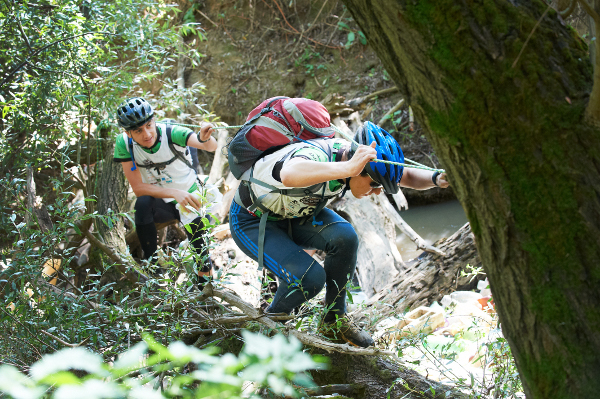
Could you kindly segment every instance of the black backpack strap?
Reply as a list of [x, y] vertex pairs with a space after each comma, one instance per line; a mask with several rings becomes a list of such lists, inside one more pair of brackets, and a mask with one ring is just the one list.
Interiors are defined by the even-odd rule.
[[[165, 122], [166, 128], [166, 132], [168, 144], [169, 147], [175, 157], [183, 162], [191, 169], [193, 169], [192, 165], [182, 152], [176, 150], [171, 136], [172, 126], [168, 121]], [[187, 152], [187, 147], [186, 150]]]

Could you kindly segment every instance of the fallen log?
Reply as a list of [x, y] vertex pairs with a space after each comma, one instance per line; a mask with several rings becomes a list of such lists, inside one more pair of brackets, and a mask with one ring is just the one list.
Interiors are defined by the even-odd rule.
[[[320, 370], [311, 373], [316, 384], [320, 385], [331, 384], [345, 384], [352, 383], [352, 393], [345, 391], [343, 393], [353, 398], [370, 399], [377, 399], [388, 398], [392, 399], [417, 398], [432, 398], [466, 399], [468, 396], [457, 389], [429, 379], [391, 359], [380, 356], [350, 356], [341, 353], [327, 354], [330, 361], [330, 366], [328, 370]], [[319, 354], [314, 349], [311, 354]]]
[[438, 241], [435, 245], [446, 253], [446, 257], [435, 253], [424, 253], [411, 263], [385, 287], [369, 300], [367, 308], [355, 312], [354, 317], [360, 320], [365, 320], [403, 314], [406, 310], [411, 310], [419, 306], [428, 306], [434, 301], [440, 301], [443, 296], [458, 290], [471, 290], [476, 288], [478, 281], [484, 279], [485, 275], [481, 274], [473, 275], [472, 271], [482, 267], [469, 224], [467, 223], [452, 236]]
[[293, 326], [285, 326], [271, 319], [269, 315], [251, 306], [234, 293], [223, 290], [214, 289], [211, 284], [207, 284], [202, 293], [207, 296], [213, 296], [221, 299], [230, 305], [236, 307], [245, 314], [252, 320], [260, 323], [272, 330], [294, 336], [297, 339], [304, 344], [324, 350], [329, 353], [334, 352], [339, 352], [354, 355], [383, 355], [394, 356], [393, 353], [380, 350], [376, 348], [360, 348], [351, 346], [348, 344], [339, 344], [333, 343], [317, 336], [296, 330]]
[[382, 127], [384, 123], [385, 123], [389, 120], [392, 120], [395, 112], [399, 110], [403, 104], [404, 103], [404, 99], [400, 99], [396, 104], [383, 115], [377, 124], [378, 126]]
[[[359, 348], [344, 344], [335, 344], [312, 334], [297, 330], [291, 325], [284, 325], [276, 322], [271, 315], [266, 314], [248, 304], [234, 293], [227, 290], [216, 289], [209, 283], [203, 290], [203, 296], [213, 296], [221, 299], [241, 311], [246, 315], [243, 319], [252, 320], [266, 326], [272, 331], [295, 337], [306, 346], [310, 347], [313, 354], [326, 355], [330, 360], [330, 369], [312, 372], [315, 382], [319, 385], [330, 385], [323, 392], [330, 392], [343, 393], [355, 398], [378, 399], [389, 397], [390, 399], [411, 398], [434, 398], [438, 397], [460, 399], [468, 397], [456, 389], [428, 379], [402, 365], [394, 353], [386, 352], [373, 347], [367, 348]], [[329, 384], [341, 384], [334, 388]], [[319, 390], [311, 394], [322, 394]]]
[[[217, 139], [218, 147], [215, 153], [211, 169], [209, 174], [208, 183], [212, 184], [216, 184], [223, 176], [225, 167], [227, 164], [227, 156], [221, 150], [227, 146], [228, 129], [219, 129], [217, 135]], [[224, 123], [223, 126], [227, 126]]]
[[366, 96], [348, 100], [344, 103], [349, 107], [353, 108], [358, 106], [363, 103], [375, 98], [382, 97], [396, 92], [399, 90], [395, 85], [394, 87], [381, 90], [370, 94]]
[[393, 206], [385, 196], [380, 196], [378, 202], [388, 218], [406, 235], [416, 244], [417, 248], [443, 256], [445, 256], [445, 253], [434, 246], [428, 245], [425, 240], [416, 233], [402, 218], [394, 208]]

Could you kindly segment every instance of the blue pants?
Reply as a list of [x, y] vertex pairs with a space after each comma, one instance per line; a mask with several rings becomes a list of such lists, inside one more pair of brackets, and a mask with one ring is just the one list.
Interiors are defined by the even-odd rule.
[[[325, 208], [318, 215], [316, 219], [323, 225], [312, 225], [312, 218], [302, 223], [303, 219], [289, 219], [278, 221], [267, 221], [265, 232], [264, 251], [264, 265], [277, 276], [279, 284], [276, 294], [268, 311], [275, 313], [281, 312], [289, 313], [295, 308], [316, 295], [327, 285], [325, 300], [327, 305], [333, 304], [328, 317], [346, 314], [346, 283], [352, 279], [356, 265], [358, 244], [358, 237], [352, 225], [332, 210]], [[234, 201], [230, 209], [230, 226], [233, 239], [241, 250], [254, 260], [258, 259], [259, 218], [252, 215]], [[319, 249], [327, 253], [323, 267], [304, 251], [304, 249]], [[287, 233], [291, 229], [292, 239]]]

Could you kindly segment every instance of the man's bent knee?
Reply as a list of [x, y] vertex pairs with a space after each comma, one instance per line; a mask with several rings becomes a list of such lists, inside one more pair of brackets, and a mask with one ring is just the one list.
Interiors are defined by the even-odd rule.
[[329, 239], [327, 243], [328, 248], [326, 252], [335, 251], [345, 253], [355, 252], [358, 250], [359, 240], [358, 236], [352, 225], [348, 224], [343, 224], [341, 230], [338, 226], [335, 236]]
[[136, 225], [145, 225], [154, 222], [153, 211], [154, 204], [155, 198], [150, 196], [141, 196], [136, 199], [134, 207], [135, 211], [135, 221]]

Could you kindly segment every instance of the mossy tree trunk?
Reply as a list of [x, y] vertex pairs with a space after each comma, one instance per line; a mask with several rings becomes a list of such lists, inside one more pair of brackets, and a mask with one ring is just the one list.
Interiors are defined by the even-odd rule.
[[562, 24], [551, 9], [533, 31], [548, 6], [542, 1], [502, 0], [459, 1], [343, 0], [416, 114], [436, 152], [449, 174], [452, 185], [469, 218], [483, 264], [489, 278], [504, 333], [512, 348], [528, 398], [596, 398], [600, 390], [600, 290], [600, 131], [583, 122], [593, 81], [592, 70], [585, 45], [570, 28]]

